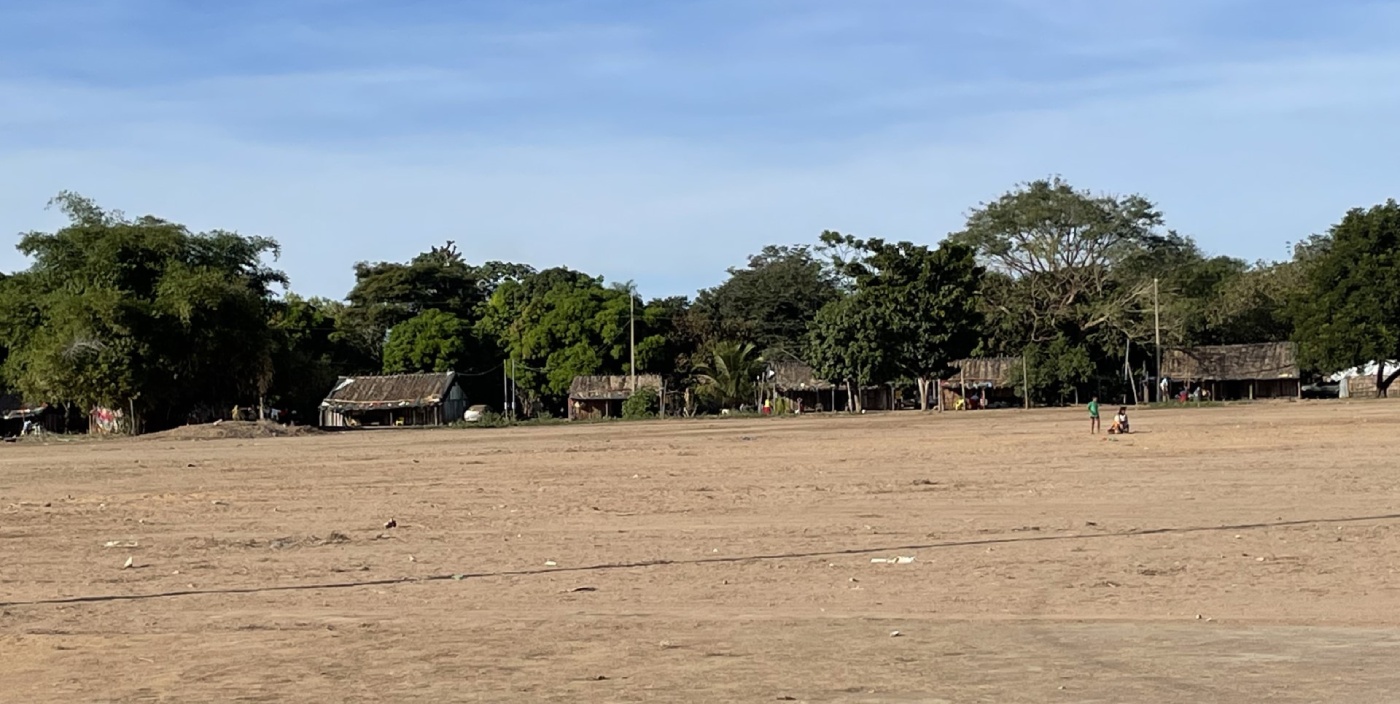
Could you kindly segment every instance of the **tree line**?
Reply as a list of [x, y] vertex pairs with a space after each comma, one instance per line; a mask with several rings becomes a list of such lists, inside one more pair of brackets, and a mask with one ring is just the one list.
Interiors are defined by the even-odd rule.
[[[718, 284], [691, 297], [641, 298], [634, 286], [562, 267], [540, 270], [524, 263], [471, 261], [450, 241], [403, 262], [357, 263], [353, 287], [342, 301], [298, 296], [274, 264], [280, 249], [275, 240], [223, 231], [200, 232], [151, 216], [132, 218], [65, 191], [51, 202], [68, 217], [64, 228], [21, 234], [18, 248], [31, 265], [0, 279], [0, 377], [11, 393], [84, 412], [93, 407], [122, 408], [149, 430], [218, 417], [235, 404], [267, 403], [311, 419], [320, 400], [341, 375], [457, 371], [472, 398], [499, 408], [507, 374], [526, 414], [560, 414], [574, 376], [634, 372], [663, 375], [692, 411], [732, 407], [750, 399], [765, 360], [809, 363], [819, 378], [843, 385], [900, 384], [915, 390], [923, 408], [960, 357], [1025, 356], [1029, 378], [1016, 380], [1040, 404], [1063, 403], [1078, 394], [1114, 395], [1127, 389], [1124, 358], [1148, 368], [1159, 332], [1164, 346], [1298, 341], [1305, 370], [1318, 374], [1400, 357], [1400, 206], [1394, 201], [1346, 212], [1327, 232], [1303, 237], [1286, 260], [1252, 262], [1206, 253], [1189, 237], [1170, 229], [1156, 205], [1143, 196], [1098, 195], [1052, 177], [1024, 184], [970, 210], [964, 228], [932, 246], [827, 231], [809, 244], [765, 246]], [[1384, 390], [1400, 372], [1382, 365], [1376, 382]]]

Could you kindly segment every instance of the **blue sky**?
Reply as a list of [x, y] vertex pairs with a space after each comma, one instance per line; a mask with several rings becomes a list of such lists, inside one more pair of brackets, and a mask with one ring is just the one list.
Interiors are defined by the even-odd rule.
[[[62, 223], [44, 202], [63, 188], [91, 196], [108, 208], [278, 238], [296, 291], [339, 298], [351, 287], [354, 261], [400, 260], [452, 238], [472, 261], [500, 259], [569, 266], [617, 280], [636, 280], [646, 295], [691, 294], [765, 244], [811, 242], [822, 229], [932, 243], [960, 227], [968, 209], [1028, 180], [1059, 173], [1081, 189], [1146, 195], [1159, 203], [1171, 227], [1196, 237], [1207, 250], [1251, 259], [1284, 257], [1287, 243], [1324, 229], [1348, 209], [1400, 196], [1400, 3], [1356, 0], [544, 0], [249, 0], [225, 3], [184, 0], [0, 0], [0, 233], [53, 228]], [[0, 248], [0, 269], [26, 265], [9, 246]]]

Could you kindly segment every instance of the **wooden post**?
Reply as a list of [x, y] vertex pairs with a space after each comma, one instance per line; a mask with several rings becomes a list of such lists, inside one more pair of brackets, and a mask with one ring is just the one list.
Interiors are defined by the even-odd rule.
[[968, 410], [968, 405], [966, 387], [965, 371], [960, 368], [960, 394], [963, 401], [963, 409]]
[[1025, 409], [1028, 410], [1031, 408], [1031, 401], [1029, 389], [1028, 362], [1027, 357], [1023, 352], [1023, 380], [1024, 402]]

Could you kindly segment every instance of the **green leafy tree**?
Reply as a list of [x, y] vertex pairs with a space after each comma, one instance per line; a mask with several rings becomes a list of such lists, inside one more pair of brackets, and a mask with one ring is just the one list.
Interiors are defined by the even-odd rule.
[[749, 402], [756, 402], [756, 384], [765, 367], [753, 343], [725, 341], [712, 344], [695, 371], [701, 395], [723, 409], [734, 409]]
[[[532, 407], [541, 403], [560, 407], [575, 376], [623, 373], [630, 358], [629, 344], [630, 292], [625, 288], [609, 288], [598, 278], [563, 268], [540, 271], [519, 281], [505, 281], [495, 291], [485, 307], [477, 332], [494, 340], [506, 354], [524, 400]], [[660, 347], [642, 331], [638, 346]]]
[[965, 229], [952, 238], [973, 248], [992, 270], [1006, 276], [1012, 285], [992, 289], [993, 305], [1020, 319], [1029, 342], [1047, 342], [1067, 332], [1080, 339], [1095, 329], [1120, 322], [1124, 312], [1138, 309], [1148, 281], [1122, 278], [1120, 266], [1163, 238], [1156, 231], [1164, 221], [1154, 205], [1142, 196], [1098, 196], [1074, 189], [1066, 182], [1058, 178], [1029, 183], [971, 211]]
[[454, 371], [467, 368], [470, 363], [471, 342], [474, 336], [470, 325], [455, 315], [434, 309], [430, 309], [392, 328], [384, 349], [384, 370], [386, 374]]
[[31, 399], [87, 407], [99, 405], [132, 410], [136, 427], [158, 428], [184, 422], [192, 409], [257, 399], [267, 392], [272, 382], [274, 338], [268, 324], [272, 286], [286, 286], [286, 276], [264, 264], [264, 257], [278, 255], [276, 241], [226, 232], [193, 233], [181, 225], [148, 216], [134, 219], [102, 209], [86, 198], [65, 191], [52, 202], [68, 216], [68, 224], [54, 233], [34, 232], [22, 235], [18, 250], [33, 261], [29, 268], [6, 279], [0, 303], [3, 345], [10, 351], [3, 370], [7, 380]]
[[750, 257], [746, 267], [728, 269], [729, 278], [719, 286], [701, 291], [695, 301], [695, 310], [709, 325], [709, 338], [751, 342], [760, 350], [781, 350], [795, 355], [801, 352], [808, 326], [821, 308], [839, 297], [838, 281], [834, 271], [807, 246], [770, 246]]
[[804, 358], [818, 377], [836, 383], [846, 383], [855, 412], [861, 411], [859, 388], [890, 377], [884, 338], [885, 323], [877, 314], [877, 308], [867, 303], [861, 293], [855, 293], [823, 306], [810, 326]]
[[[1096, 373], [1096, 368], [1088, 351], [1083, 346], [1074, 344], [1063, 336], [1045, 344], [1028, 346], [1023, 352], [1026, 361], [1023, 367], [1029, 374], [1029, 390], [1037, 403], [1051, 403], [1062, 404], [1077, 397], [1079, 392], [1090, 384]], [[1013, 371], [1011, 383], [1020, 395], [1026, 386], [1022, 368]]]
[[274, 339], [272, 358], [274, 373], [268, 398], [275, 406], [293, 413], [293, 418], [299, 422], [313, 422], [320, 402], [341, 375], [351, 375], [379, 371], [369, 366], [357, 348], [336, 341], [337, 317], [345, 307], [342, 303], [318, 298], [304, 298], [290, 293], [272, 304], [269, 323]]
[[1325, 370], [1336, 370], [1378, 362], [1376, 382], [1379, 393], [1384, 396], [1400, 371], [1387, 369], [1386, 361], [1400, 359], [1400, 206], [1394, 199], [1368, 209], [1353, 209], [1331, 228], [1325, 240], [1311, 240], [1298, 253], [1308, 264], [1308, 297], [1299, 303], [1298, 337], [1305, 362]]
[[454, 315], [473, 326], [479, 320], [486, 302], [498, 286], [509, 281], [517, 281], [534, 273], [531, 266], [493, 261], [477, 266], [468, 263], [450, 240], [445, 246], [432, 248], [406, 263], [393, 262], [361, 263], [355, 265], [356, 283], [347, 296], [348, 305], [340, 319], [338, 336], [342, 340], [356, 345], [368, 356], [379, 361], [391, 329], [429, 310], [436, 310]]
[[950, 373], [952, 362], [970, 354], [978, 345], [983, 316], [977, 302], [984, 271], [977, 263], [971, 246], [947, 241], [935, 249], [907, 242], [889, 243], [879, 239], [863, 240], [833, 232], [823, 234], [824, 244], [831, 250], [841, 246], [857, 254], [855, 258], [839, 260], [838, 265], [854, 283], [858, 303], [868, 309], [879, 332], [878, 344], [885, 350], [883, 366], [900, 377], [917, 381], [922, 410], [929, 409], [929, 394], [934, 382]]
[[655, 417], [659, 412], [659, 394], [656, 389], [649, 387], [643, 387], [638, 389], [623, 402], [622, 411], [624, 419], [642, 419]]

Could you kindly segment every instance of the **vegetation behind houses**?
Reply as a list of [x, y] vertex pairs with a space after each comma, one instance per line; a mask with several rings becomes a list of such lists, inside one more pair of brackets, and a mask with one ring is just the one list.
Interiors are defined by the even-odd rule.
[[[149, 431], [220, 416], [234, 404], [276, 406], [312, 419], [316, 405], [339, 375], [457, 370], [472, 400], [499, 407], [511, 387], [526, 414], [564, 415], [567, 392], [575, 376], [640, 373], [666, 376], [666, 388], [686, 400], [667, 407], [718, 410], [749, 400], [765, 360], [807, 362], [824, 381], [854, 385], [899, 383], [914, 388], [925, 408], [954, 360], [967, 357], [1025, 357], [1033, 399], [1049, 404], [1092, 393], [1111, 396], [1127, 386], [1125, 367], [1152, 376], [1158, 333], [1163, 347], [1297, 341], [1305, 369], [1317, 374], [1400, 357], [1400, 207], [1394, 201], [1346, 212], [1327, 233], [1279, 233], [1301, 239], [1289, 260], [1252, 262], [1204, 252], [1144, 196], [1092, 194], [1055, 177], [1020, 185], [971, 211], [964, 228], [934, 246], [826, 232], [808, 244], [766, 246], [715, 286], [687, 297], [645, 298], [633, 286], [565, 268], [539, 270], [517, 262], [471, 262], [451, 241], [404, 262], [361, 262], [344, 301], [298, 297], [276, 265], [277, 242], [223, 231], [199, 233], [155, 217], [130, 218], [70, 192], [54, 199], [69, 223], [58, 231], [21, 234], [18, 247], [31, 265], [0, 279], [0, 374], [6, 387], [28, 399], [71, 408], [122, 408]], [[1375, 381], [1384, 390], [1398, 373], [1382, 366]], [[651, 398], [628, 407], [633, 416], [654, 412]]]

